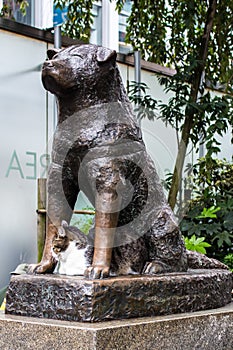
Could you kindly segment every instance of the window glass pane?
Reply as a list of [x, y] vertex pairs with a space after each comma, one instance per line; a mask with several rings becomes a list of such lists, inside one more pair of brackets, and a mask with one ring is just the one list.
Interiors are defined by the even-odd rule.
[[102, 6], [101, 2], [95, 2], [92, 9], [92, 12], [94, 16], [93, 19], [93, 23], [91, 29], [91, 35], [90, 42], [94, 44], [101, 45], [102, 43]]
[[21, 12], [20, 10], [20, 6], [19, 3], [18, 5], [16, 0], [13, 0], [12, 3], [12, 7], [14, 19], [18, 22], [28, 25], [34, 26], [34, 1], [36, 0], [27, 0], [29, 5], [27, 8], [25, 17]]
[[119, 15], [119, 51], [126, 54], [130, 52], [132, 49], [133, 48], [129, 45], [125, 43], [126, 30], [127, 24], [127, 20], [131, 12], [132, 5], [132, 1], [130, 0], [126, 0], [126, 1], [120, 14]]

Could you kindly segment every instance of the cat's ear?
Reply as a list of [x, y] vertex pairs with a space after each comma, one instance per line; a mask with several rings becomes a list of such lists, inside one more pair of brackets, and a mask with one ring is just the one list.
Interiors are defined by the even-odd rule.
[[100, 63], [104, 63], [111, 60], [115, 62], [116, 60], [117, 54], [115, 50], [113, 50], [103, 47], [99, 46], [97, 52], [97, 62]]
[[63, 228], [67, 228], [68, 227], [68, 223], [64, 220], [62, 220], [61, 225]]
[[64, 227], [63, 226], [59, 226], [61, 227], [58, 227], [58, 237], [61, 238], [65, 238], [66, 236], [66, 232]]
[[47, 51], [47, 55], [49, 59], [52, 59], [54, 55], [58, 53], [60, 50], [61, 49], [48, 49]]
[[62, 225], [58, 227], [58, 236], [61, 238], [65, 238], [66, 236], [66, 228], [68, 227], [68, 223], [64, 220], [62, 220], [61, 224]]

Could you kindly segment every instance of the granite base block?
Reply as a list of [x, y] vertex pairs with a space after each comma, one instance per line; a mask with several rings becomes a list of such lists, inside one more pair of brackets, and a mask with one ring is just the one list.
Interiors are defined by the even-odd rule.
[[233, 302], [222, 308], [167, 316], [149, 317], [126, 320], [112, 321], [97, 323], [84, 323], [23, 317], [10, 315], [5, 315], [2, 311], [0, 314], [0, 350], [27, 350], [31, 349], [42, 350], [128, 350], [233, 350]]
[[154, 276], [131, 276], [111, 278], [102, 280], [89, 280], [84, 278], [53, 275], [30, 275], [12, 276], [8, 290], [6, 301], [6, 313], [16, 315], [71, 321], [93, 322], [141, 317], [164, 315], [218, 308], [231, 302], [232, 282], [232, 273], [227, 270], [190, 270], [184, 273], [172, 273]]

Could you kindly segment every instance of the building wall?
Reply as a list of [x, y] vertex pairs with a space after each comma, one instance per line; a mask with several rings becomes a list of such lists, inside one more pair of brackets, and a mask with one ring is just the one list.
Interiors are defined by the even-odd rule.
[[51, 98], [48, 102], [49, 108], [46, 114], [46, 97], [40, 79], [40, 67], [46, 56], [47, 43], [1, 30], [0, 35], [1, 54], [0, 59], [0, 82], [1, 119], [0, 138], [1, 142], [0, 161], [0, 180], [1, 202], [0, 218], [1, 222], [1, 231], [0, 280], [1, 286], [7, 282], [9, 271], [13, 270], [19, 262], [34, 261], [36, 256], [36, 179], [42, 175], [44, 169], [43, 165], [46, 159], [46, 135], [51, 132], [51, 128], [48, 124], [51, 119], [52, 109]]

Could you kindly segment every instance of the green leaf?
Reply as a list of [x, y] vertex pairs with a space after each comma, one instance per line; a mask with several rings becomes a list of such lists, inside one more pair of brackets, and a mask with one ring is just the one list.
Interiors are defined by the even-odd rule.
[[217, 218], [216, 212], [220, 211], [221, 209], [222, 208], [218, 207], [217, 208], [213, 206], [209, 207], [211, 208], [204, 208], [202, 212], [199, 216], [197, 216], [198, 219], [213, 218]]
[[223, 261], [227, 266], [228, 264], [228, 266], [231, 270], [233, 273], [233, 254], [231, 253], [229, 254], [228, 254], [224, 257]]
[[229, 212], [226, 216], [225, 214], [224, 220], [224, 223], [223, 224], [225, 229], [230, 230], [228, 231], [233, 231], [233, 211]]
[[192, 235], [192, 237], [191, 238], [185, 237], [184, 239], [186, 248], [189, 250], [195, 251], [199, 252], [203, 254], [206, 254], [206, 249], [204, 248], [211, 247], [211, 246], [209, 243], [205, 242], [204, 243], [205, 237], [201, 237], [197, 238], [196, 235]]
[[233, 245], [232, 244], [233, 235], [231, 234], [227, 231], [224, 231], [218, 234], [214, 237], [213, 241], [217, 240], [217, 243], [218, 247], [222, 247], [223, 245], [223, 243], [225, 243], [229, 246]]

